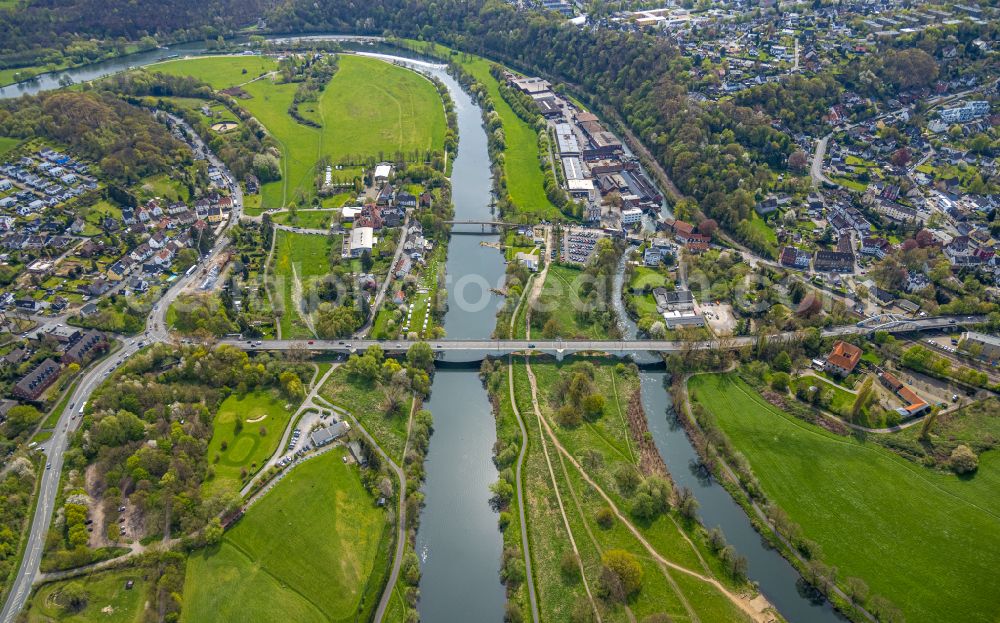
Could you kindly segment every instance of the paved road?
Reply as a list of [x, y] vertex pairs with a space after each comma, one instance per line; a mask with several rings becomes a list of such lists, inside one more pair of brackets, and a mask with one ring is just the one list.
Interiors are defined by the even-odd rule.
[[[621, 352], [646, 351], [673, 353], [721, 348], [738, 348], [755, 342], [757, 338], [753, 336], [736, 337], [692, 342], [657, 340], [470, 340], [449, 339], [425, 340], [435, 351], [448, 352], [486, 352], [505, 354], [527, 350], [554, 353], [568, 353], [586, 351]], [[260, 347], [253, 347], [248, 341], [234, 340], [223, 340], [219, 343], [232, 345], [245, 350], [293, 350], [297, 349], [346, 353], [362, 351], [372, 345], [380, 345], [385, 351], [394, 352], [406, 350], [414, 342], [362, 339], [354, 340], [265, 340]], [[894, 326], [874, 327], [851, 325], [841, 326], [823, 330], [822, 335], [833, 337], [868, 333], [874, 329], [884, 330], [890, 333], [901, 333], [977, 324], [986, 321], [985, 316], [943, 316], [901, 321]], [[800, 336], [795, 331], [773, 335], [771, 339], [791, 339]]]
[[824, 182], [834, 184], [823, 172], [823, 164], [829, 140], [832, 136], [831, 132], [817, 141], [816, 146], [811, 164], [810, 174], [816, 186], [820, 186]]

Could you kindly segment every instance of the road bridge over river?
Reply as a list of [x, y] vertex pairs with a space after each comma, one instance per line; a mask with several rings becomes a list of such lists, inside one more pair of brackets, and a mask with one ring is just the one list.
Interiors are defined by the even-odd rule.
[[[465, 353], [480, 359], [488, 355], [502, 355], [514, 352], [531, 351], [561, 355], [582, 352], [626, 353], [640, 351], [675, 353], [722, 348], [732, 350], [755, 342], [755, 335], [700, 341], [676, 341], [640, 339], [598, 340], [508, 340], [501, 339], [481, 340], [468, 340], [448, 339], [425, 340], [436, 353]], [[246, 350], [306, 350], [345, 353], [360, 352], [373, 345], [378, 345], [388, 352], [404, 351], [414, 343], [409, 341], [357, 339], [333, 340], [274, 340], [258, 341], [229, 339], [220, 341]], [[901, 321], [878, 325], [878, 329], [892, 334], [944, 329], [985, 322], [985, 316], [944, 316]], [[866, 334], [877, 330], [863, 323], [822, 330], [823, 335], [831, 337]], [[770, 339], [796, 339], [800, 333], [789, 332], [772, 335]]]

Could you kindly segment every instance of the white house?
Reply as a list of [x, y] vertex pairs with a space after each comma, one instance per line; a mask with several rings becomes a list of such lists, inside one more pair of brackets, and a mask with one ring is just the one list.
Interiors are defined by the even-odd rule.
[[366, 250], [371, 253], [374, 243], [374, 229], [371, 227], [356, 227], [351, 230], [349, 255], [352, 257], [360, 257]]
[[621, 210], [622, 222], [623, 225], [631, 225], [640, 222], [642, 217], [643, 211], [639, 208], [629, 208]]
[[376, 186], [381, 186], [387, 182], [392, 173], [392, 165], [388, 163], [381, 163], [376, 166], [373, 176], [373, 181]]

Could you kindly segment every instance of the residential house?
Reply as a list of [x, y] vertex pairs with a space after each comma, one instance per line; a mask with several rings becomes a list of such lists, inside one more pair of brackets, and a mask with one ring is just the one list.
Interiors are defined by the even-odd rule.
[[801, 270], [808, 270], [811, 262], [811, 256], [809, 252], [804, 250], [789, 246], [785, 246], [782, 250], [780, 258], [780, 263], [784, 266]]
[[90, 330], [85, 333], [76, 340], [65, 352], [62, 357], [62, 362], [68, 364], [73, 363], [82, 364], [93, 355], [106, 349], [108, 345], [106, 338], [102, 333], [94, 330]]
[[814, 263], [814, 270], [821, 272], [830, 272], [849, 273], [853, 272], [854, 266], [854, 254], [849, 252], [819, 250], [815, 252]]
[[50, 358], [47, 358], [15, 384], [12, 393], [15, 397], [31, 401], [37, 400], [47, 388], [53, 384], [59, 377], [60, 365]]
[[881, 259], [885, 258], [887, 254], [891, 251], [891, 245], [886, 239], [875, 237], [867, 237], [862, 240], [861, 253], [863, 255], [872, 256]]
[[826, 362], [825, 369], [834, 374], [844, 377], [852, 373], [856, 367], [862, 356], [862, 351], [859, 347], [839, 339], [834, 345], [833, 349], [827, 357]]

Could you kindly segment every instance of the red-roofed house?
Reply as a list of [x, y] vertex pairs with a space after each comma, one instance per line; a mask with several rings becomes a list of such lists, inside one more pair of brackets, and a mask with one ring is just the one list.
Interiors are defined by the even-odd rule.
[[852, 373], [860, 360], [862, 355], [862, 350], [856, 346], [843, 341], [837, 341], [826, 360], [825, 370], [840, 376], [846, 376]]

